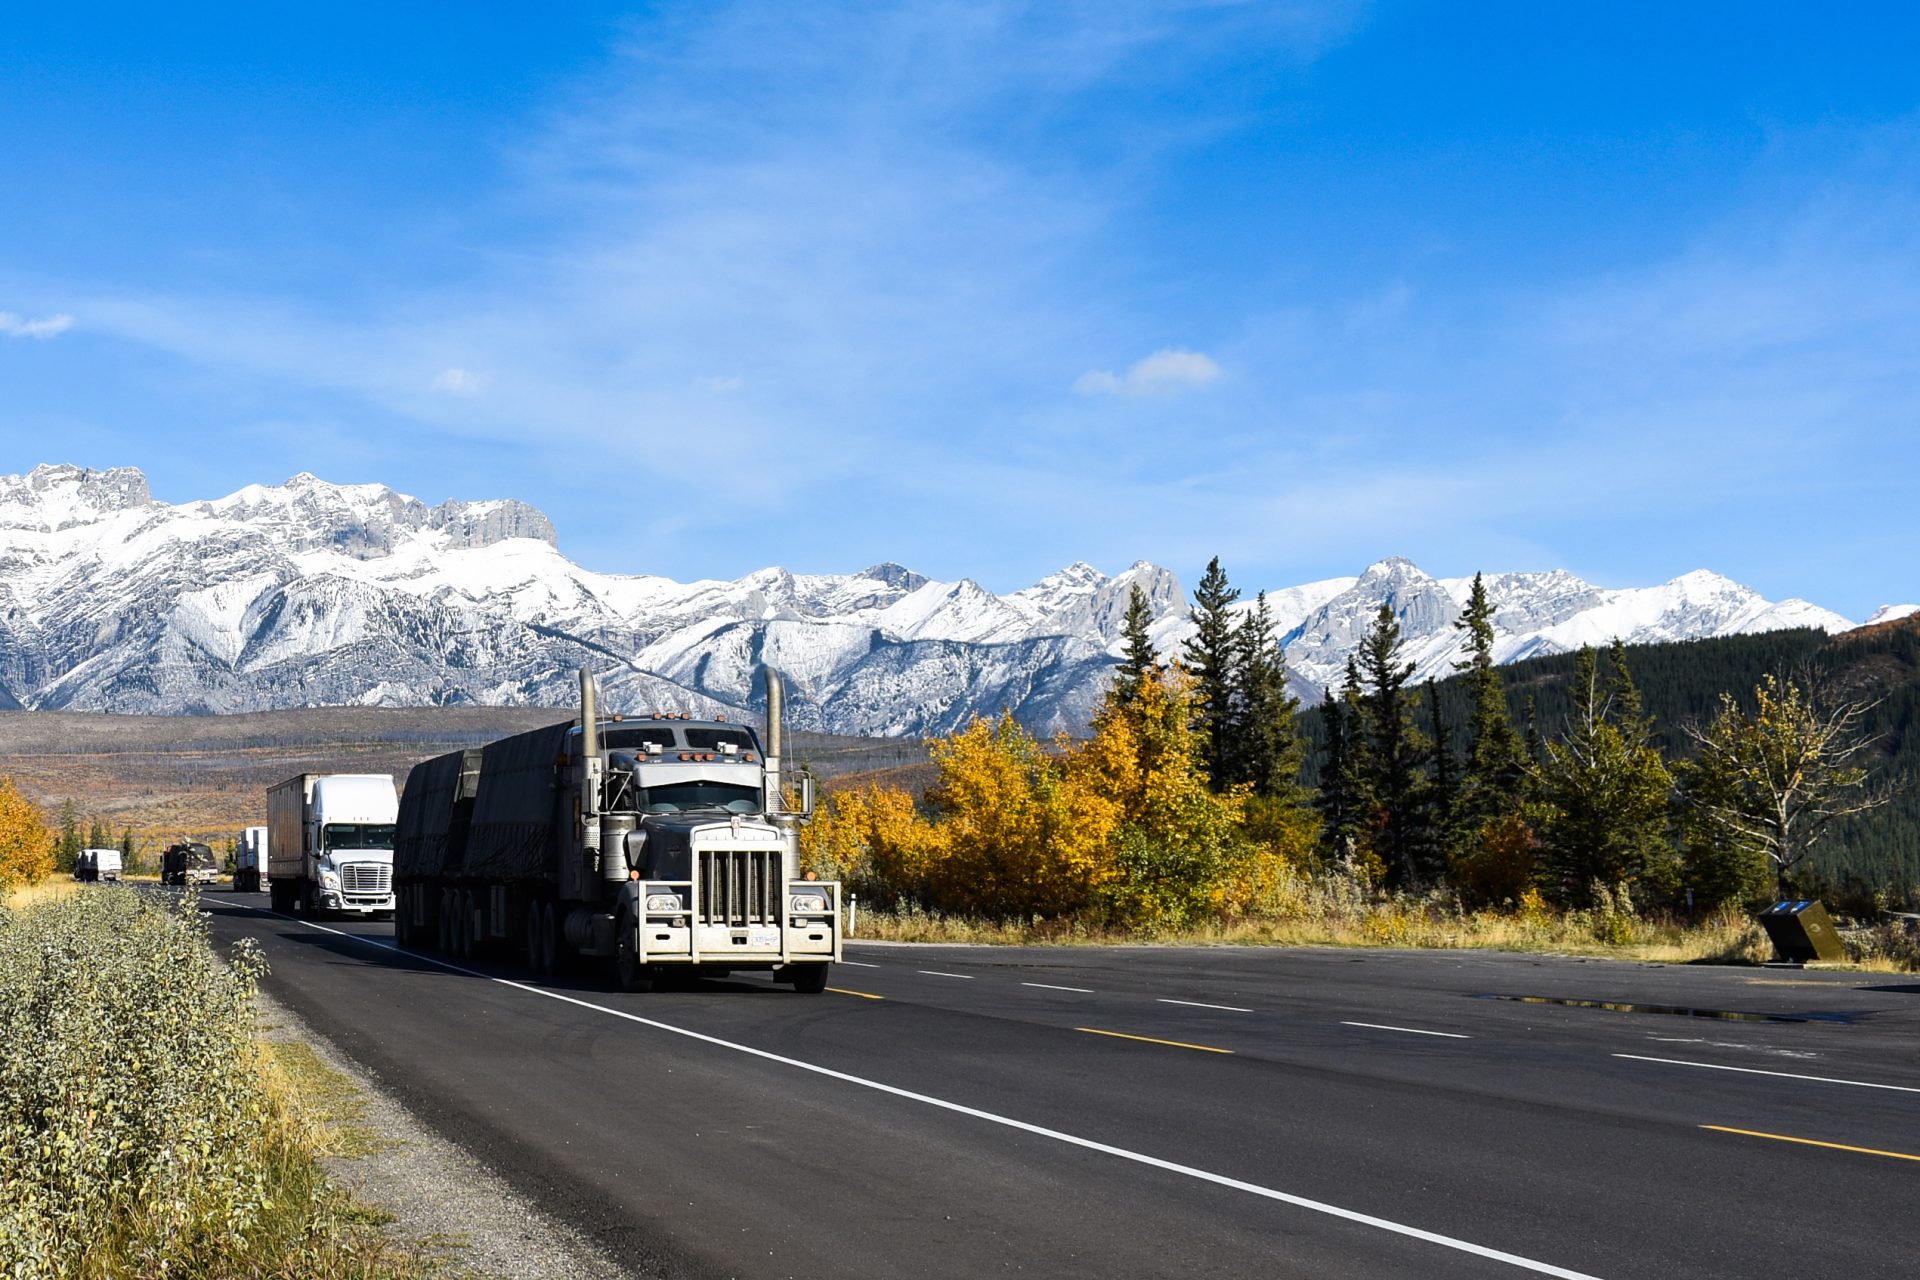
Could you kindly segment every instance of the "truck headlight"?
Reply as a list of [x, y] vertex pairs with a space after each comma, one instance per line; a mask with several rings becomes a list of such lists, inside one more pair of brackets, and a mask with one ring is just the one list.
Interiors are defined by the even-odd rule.
[[798, 914], [825, 914], [828, 909], [826, 896], [818, 893], [793, 894], [790, 898], [790, 912]]
[[684, 909], [680, 898], [676, 895], [671, 893], [657, 893], [648, 895], [646, 899], [646, 908], [647, 912], [670, 913], [677, 913]]
[[339, 878], [335, 872], [329, 870], [322, 873], [322, 882], [324, 887], [331, 889], [337, 889], [339, 884]]

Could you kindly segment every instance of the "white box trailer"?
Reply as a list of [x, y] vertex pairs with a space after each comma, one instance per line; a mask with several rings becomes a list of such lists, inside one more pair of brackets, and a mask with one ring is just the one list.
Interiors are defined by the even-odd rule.
[[250, 826], [244, 829], [236, 845], [236, 864], [232, 887], [235, 892], [259, 892], [265, 888], [268, 878], [268, 828], [264, 826]]
[[392, 863], [398, 796], [390, 775], [300, 774], [268, 789], [267, 866], [272, 907], [278, 911], [390, 913], [394, 910]]

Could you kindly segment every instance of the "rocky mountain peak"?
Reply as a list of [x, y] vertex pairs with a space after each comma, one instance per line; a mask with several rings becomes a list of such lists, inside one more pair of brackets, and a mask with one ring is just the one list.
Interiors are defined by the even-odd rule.
[[68, 464], [41, 464], [25, 475], [0, 477], [0, 526], [55, 531], [94, 522], [114, 512], [155, 506], [145, 475], [136, 468], [116, 468], [100, 471]]

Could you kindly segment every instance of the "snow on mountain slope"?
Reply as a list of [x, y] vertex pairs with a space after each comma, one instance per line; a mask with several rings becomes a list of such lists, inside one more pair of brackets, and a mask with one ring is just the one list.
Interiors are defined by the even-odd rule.
[[[766, 661], [788, 673], [795, 723], [836, 732], [910, 734], [947, 731], [1008, 708], [1037, 730], [1084, 729], [1111, 674], [1132, 589], [1146, 594], [1155, 646], [1171, 657], [1191, 632], [1184, 589], [1171, 571], [1142, 561], [1113, 576], [1080, 562], [1002, 597], [969, 580], [937, 583], [892, 562], [847, 575], [799, 575], [774, 566], [731, 581], [593, 573], [564, 558], [545, 515], [511, 499], [429, 505], [379, 485], [334, 486], [309, 475], [177, 507], [155, 501], [138, 470], [43, 466], [24, 476], [0, 477], [0, 706], [210, 713], [310, 704], [570, 703], [577, 666], [595, 667], [612, 705], [744, 715], [765, 697], [753, 681]], [[1501, 661], [1621, 638], [1637, 643], [1799, 626], [1845, 629], [1847, 620], [1800, 600], [1771, 603], [1730, 580], [1699, 570], [1657, 587], [1607, 590], [1555, 571], [1488, 575]], [[1471, 579], [1436, 579], [1396, 557], [1349, 576], [1268, 591], [1267, 601], [1302, 697], [1339, 683], [1345, 660], [1385, 600], [1396, 613], [1420, 676], [1448, 674], [1461, 651], [1456, 621]]]

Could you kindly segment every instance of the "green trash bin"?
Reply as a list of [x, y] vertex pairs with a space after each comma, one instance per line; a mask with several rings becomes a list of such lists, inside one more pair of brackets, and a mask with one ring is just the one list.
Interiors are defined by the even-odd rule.
[[1783, 900], [1760, 912], [1759, 919], [1781, 960], [1798, 963], [1814, 961], [1845, 961], [1846, 952], [1824, 907], [1819, 900]]

